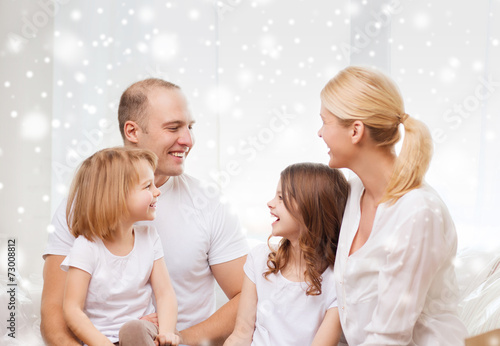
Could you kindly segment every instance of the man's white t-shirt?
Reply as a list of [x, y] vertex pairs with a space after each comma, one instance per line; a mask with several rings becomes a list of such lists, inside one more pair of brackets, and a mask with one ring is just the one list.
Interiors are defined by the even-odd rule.
[[155, 308], [153, 304], [153, 294], [150, 279], [154, 261], [163, 257], [163, 251], [159, 237], [153, 226], [134, 226], [134, 246], [130, 253], [125, 256], [116, 256], [110, 252], [99, 237], [93, 243], [81, 235], [76, 239], [70, 252], [61, 265], [62, 269], [66, 271], [71, 267], [80, 269], [90, 274], [91, 278], [84, 307], [84, 311], [95, 327], [113, 343], [118, 341], [119, 330], [123, 324], [131, 320], [138, 319], [145, 315], [155, 312]]
[[[205, 320], [215, 311], [215, 282], [210, 266], [231, 261], [247, 254], [248, 244], [242, 233], [237, 216], [230, 211], [228, 205], [221, 202], [220, 195], [212, 189], [205, 188], [200, 181], [186, 174], [170, 177], [168, 181], [159, 188], [161, 192], [157, 204], [156, 220], [137, 223], [152, 225], [157, 229], [164, 249], [166, 263], [178, 301], [178, 320], [177, 329], [182, 330]], [[55, 231], [50, 234], [44, 255], [67, 255], [74, 241], [74, 237], [69, 233], [66, 221], [66, 201], [63, 201], [56, 212], [52, 222]]]
[[255, 327], [252, 345], [257, 346], [268, 346], [311, 345], [328, 309], [337, 307], [337, 302], [332, 267], [327, 268], [322, 275], [322, 295], [306, 295], [307, 286], [306, 282], [294, 282], [287, 279], [280, 274], [269, 274], [266, 279], [263, 274], [267, 269], [267, 262], [270, 251], [267, 244], [259, 244], [252, 249], [247, 258], [244, 268], [246, 275], [256, 286], [258, 300]]

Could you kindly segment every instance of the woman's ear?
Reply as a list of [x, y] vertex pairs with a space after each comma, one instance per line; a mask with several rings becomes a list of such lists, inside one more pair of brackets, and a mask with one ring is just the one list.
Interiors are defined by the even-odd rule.
[[351, 128], [351, 140], [353, 144], [356, 144], [360, 142], [364, 135], [365, 131], [365, 126], [363, 122], [359, 120], [357, 120], [352, 123]]
[[129, 120], [124, 125], [124, 135], [127, 141], [128, 141], [132, 143], [137, 144], [139, 140], [138, 137], [138, 133], [140, 130], [139, 126], [133, 121]]

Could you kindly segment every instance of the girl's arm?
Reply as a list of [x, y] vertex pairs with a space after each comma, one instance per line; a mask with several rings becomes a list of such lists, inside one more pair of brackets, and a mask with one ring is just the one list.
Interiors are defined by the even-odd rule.
[[67, 277], [63, 303], [63, 314], [68, 326], [79, 339], [90, 346], [105, 346], [107, 345], [114, 346], [108, 338], [98, 331], [87, 316], [83, 311], [85, 301], [91, 276], [90, 274], [80, 269], [74, 267], [70, 267], [67, 274]]
[[319, 328], [313, 341], [311, 346], [325, 346], [330, 345], [334, 346], [338, 344], [341, 334], [341, 327], [339, 315], [337, 307], [327, 310], [326, 314]]
[[179, 336], [175, 334], [177, 319], [177, 300], [169, 275], [165, 262], [163, 257], [154, 261], [151, 277], [151, 283], [157, 305], [157, 313], [159, 328], [159, 332], [155, 341], [156, 345], [178, 345], [180, 341]]
[[236, 321], [234, 332], [229, 337], [224, 344], [224, 346], [242, 346], [251, 344], [255, 327], [257, 304], [257, 296], [256, 285], [245, 274], [242, 289]]

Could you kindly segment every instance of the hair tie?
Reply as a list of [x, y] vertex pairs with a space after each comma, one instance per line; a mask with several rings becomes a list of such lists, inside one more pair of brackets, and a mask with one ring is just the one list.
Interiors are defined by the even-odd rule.
[[407, 113], [402, 113], [404, 114], [398, 115], [397, 116], [399, 123], [400, 124], [404, 124], [404, 123], [409, 116]]

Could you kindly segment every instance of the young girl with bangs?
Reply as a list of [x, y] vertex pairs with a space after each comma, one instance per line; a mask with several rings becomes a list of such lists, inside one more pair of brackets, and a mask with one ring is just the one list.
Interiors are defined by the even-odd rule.
[[[175, 333], [177, 318], [177, 302], [163, 257], [163, 251], [159, 237], [154, 227], [133, 225], [138, 221], [155, 219], [156, 200], [161, 192], [154, 186], [154, 172], [157, 162], [157, 156], [148, 150], [119, 148], [112, 148], [97, 152], [82, 163], [73, 181], [67, 204], [67, 220], [69, 228], [76, 239], [70, 252], [60, 267], [68, 272], [63, 304], [64, 317], [70, 329], [80, 340], [89, 345], [120, 345], [124, 346], [149, 345], [178, 345], [180, 339]], [[140, 318], [154, 312], [153, 293], [157, 304], [158, 325]]]
[[[277, 219], [272, 223], [272, 232], [267, 244], [256, 246], [249, 254], [244, 268], [246, 276], [243, 285], [235, 328], [232, 334], [226, 341], [225, 346], [244, 345], [266, 346], [297, 345], [337, 345], [341, 332], [333, 276], [333, 271], [340, 225], [348, 193], [348, 185], [341, 171], [331, 169], [326, 165], [310, 163], [302, 163], [289, 166], [282, 172], [275, 196], [268, 204], [272, 216]], [[269, 241], [272, 236], [283, 237], [277, 246], [271, 245]]]

